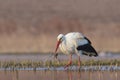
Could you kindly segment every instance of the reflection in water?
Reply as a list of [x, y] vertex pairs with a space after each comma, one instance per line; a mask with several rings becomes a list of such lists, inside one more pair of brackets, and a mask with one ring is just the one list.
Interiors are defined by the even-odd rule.
[[[74, 72], [70, 71], [67, 72], [68, 78], [68, 80], [80, 80], [80, 75], [81, 77], [80, 72], [75, 72], [77, 73], [73, 75]], [[76, 77], [73, 76], [76, 75]]]
[[67, 72], [68, 78], [70, 80], [72, 80], [72, 72]]
[[[97, 71], [98, 79], [99, 80], [104, 80], [103, 75], [103, 71]], [[110, 75], [110, 72], [109, 73]], [[106, 75], [106, 77], [107, 77], [107, 76]]]
[[119, 73], [115, 72], [115, 80], [118, 80], [118, 74]]
[[15, 70], [17, 71], [13, 71], [11, 72], [12, 74], [12, 80], [19, 80], [19, 71]]
[[118, 78], [120, 75], [120, 71], [80, 71], [82, 72], [76, 71], [34, 71], [36, 72], [32, 71], [0, 71], [0, 80], [116, 80], [120, 79]]

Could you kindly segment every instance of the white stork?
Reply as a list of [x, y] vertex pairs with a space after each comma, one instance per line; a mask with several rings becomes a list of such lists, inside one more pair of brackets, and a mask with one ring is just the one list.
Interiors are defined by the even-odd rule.
[[70, 64], [71, 66], [72, 60], [72, 54], [77, 54], [78, 56], [78, 65], [80, 68], [80, 54], [86, 55], [91, 57], [92, 56], [96, 56], [94, 57], [98, 56], [97, 52], [96, 51], [91, 45], [91, 41], [81, 33], [77, 32], [71, 32], [65, 35], [61, 34], [58, 35], [57, 40], [58, 41], [56, 46], [55, 53], [55, 55], [56, 59], [58, 54], [56, 53], [58, 48], [60, 47], [61, 51], [65, 54], [71, 55], [70, 56], [70, 58], [68, 64], [64, 67], [67, 68]]

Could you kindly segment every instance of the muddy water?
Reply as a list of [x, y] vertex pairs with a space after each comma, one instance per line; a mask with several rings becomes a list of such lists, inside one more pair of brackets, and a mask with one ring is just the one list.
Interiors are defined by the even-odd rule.
[[0, 80], [120, 80], [120, 71], [84, 71], [80, 72], [76, 71], [34, 71], [36, 72], [32, 71], [0, 71]]

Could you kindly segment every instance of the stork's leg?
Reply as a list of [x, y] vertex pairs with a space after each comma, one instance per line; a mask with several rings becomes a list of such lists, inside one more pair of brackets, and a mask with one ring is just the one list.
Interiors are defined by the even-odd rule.
[[72, 64], [72, 55], [71, 53], [70, 58], [68, 64], [63, 68], [66, 68]]
[[78, 63], [79, 69], [81, 65], [80, 56], [78, 56]]

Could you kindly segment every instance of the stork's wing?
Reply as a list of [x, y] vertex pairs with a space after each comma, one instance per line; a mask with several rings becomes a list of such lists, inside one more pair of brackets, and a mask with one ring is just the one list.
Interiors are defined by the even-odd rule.
[[72, 43], [77, 47], [78, 46], [79, 46], [87, 44], [91, 44], [91, 41], [81, 33], [77, 32], [73, 32], [69, 33], [65, 35], [66, 39], [67, 42]]
[[86, 37], [83, 38], [87, 40], [90, 45], [91, 43], [91, 41]]
[[92, 44], [84, 44], [86, 45], [78, 46], [77, 49], [79, 52], [81, 50], [82, 51], [84, 55], [92, 56], [96, 56], [94, 57], [98, 56], [97, 52], [96, 51], [91, 45]]

